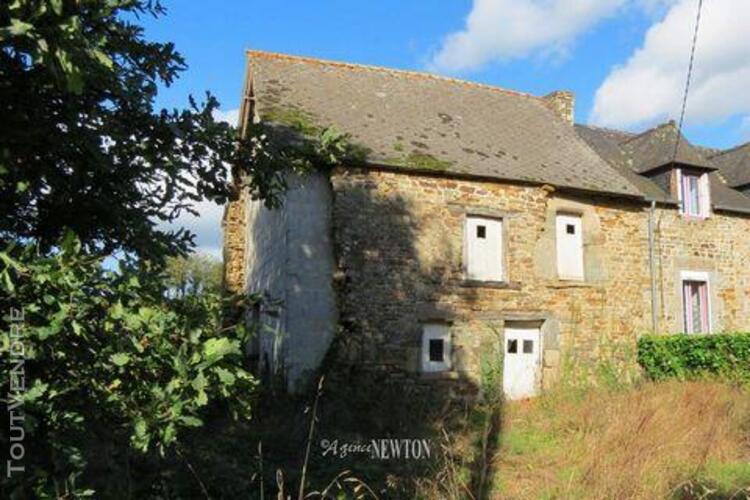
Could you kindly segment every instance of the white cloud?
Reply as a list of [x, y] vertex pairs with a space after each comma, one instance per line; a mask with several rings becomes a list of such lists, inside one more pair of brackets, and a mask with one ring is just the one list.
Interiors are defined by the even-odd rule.
[[644, 11], [649, 14], [664, 13], [664, 9], [678, 2], [680, 0], [636, 0], [636, 4]]
[[[445, 38], [439, 51], [432, 59], [431, 66], [438, 71], [454, 72], [474, 69], [493, 60], [506, 60], [519, 57], [524, 57], [537, 52], [565, 52], [578, 35], [586, 31], [603, 19], [613, 14], [630, 0], [475, 0], [467, 18], [465, 28], [461, 31], [450, 34]], [[661, 2], [669, 0], [637, 0], [649, 3]]]
[[239, 113], [239, 109], [232, 109], [228, 110], [214, 110], [213, 115], [214, 119], [218, 121], [222, 121], [234, 126], [238, 126]]
[[[693, 0], [679, 0], [669, 9], [664, 18], [649, 29], [642, 45], [624, 65], [613, 69], [597, 91], [590, 120], [594, 123], [607, 126], [633, 127], [678, 117], [682, 101], [687, 67], [695, 20], [697, 2]], [[691, 123], [706, 123], [737, 115], [750, 114], [750, 38], [745, 20], [750, 17], [750, 0], [712, 0], [704, 2], [693, 76], [689, 96], [686, 120]]]
[[183, 227], [195, 234], [196, 251], [214, 256], [221, 259], [222, 255], [222, 231], [221, 224], [224, 207], [209, 201], [202, 201], [193, 205], [194, 210], [199, 214], [196, 216], [186, 212], [182, 212], [178, 218], [170, 224], [170, 228], [175, 229]]

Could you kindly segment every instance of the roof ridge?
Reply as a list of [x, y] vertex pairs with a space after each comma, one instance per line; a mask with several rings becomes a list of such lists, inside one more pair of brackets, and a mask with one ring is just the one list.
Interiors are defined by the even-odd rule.
[[576, 126], [588, 128], [594, 130], [605, 132], [609, 132], [623, 135], [628, 136], [628, 140], [635, 137], [638, 134], [624, 130], [615, 129], [615, 128], [594, 125], [577, 123]]
[[[666, 127], [671, 126], [677, 131], [676, 122], [673, 120], [669, 120], [668, 122], [662, 123], [639, 133], [632, 135], [626, 142], [625, 140], [623, 144], [632, 142], [637, 139], [652, 133], [662, 128]], [[684, 139], [684, 137], [680, 132], [680, 137]]]
[[533, 99], [544, 103], [546, 97], [504, 88], [487, 84], [438, 75], [432, 73], [409, 70], [396, 69], [380, 66], [338, 61], [313, 57], [250, 49], [245, 49], [248, 56], [303, 62], [311, 64], [316, 64], [361, 71], [372, 71], [397, 76], [412, 78], [420, 78], [428, 80], [433, 80], [462, 85], [468, 87], [488, 90], [513, 96]]
[[709, 159], [712, 159], [721, 156], [725, 154], [734, 152], [744, 148], [750, 146], [750, 141], [743, 143], [735, 146], [731, 148], [724, 150], [719, 149], [719, 152], [714, 155], [710, 156]]

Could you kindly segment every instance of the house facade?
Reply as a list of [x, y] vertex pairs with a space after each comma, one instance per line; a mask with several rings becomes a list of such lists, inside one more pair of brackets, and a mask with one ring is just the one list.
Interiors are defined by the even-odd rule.
[[502, 365], [504, 393], [512, 398], [527, 397], [554, 383], [565, 358], [594, 363], [601, 359], [626, 360], [642, 333], [708, 333], [750, 330], [750, 198], [741, 192], [750, 184], [748, 147], [721, 152], [691, 145], [670, 122], [638, 135], [573, 124], [574, 97], [565, 91], [538, 97], [474, 83], [415, 73], [253, 51], [248, 53], [248, 68], [241, 116], [243, 128], [264, 121], [299, 129], [334, 126], [366, 153], [364, 162], [291, 179], [283, 207], [271, 211], [245, 193], [227, 207], [224, 221], [226, 284], [233, 291], [264, 291], [281, 302], [276, 310], [256, 311], [254, 319], [264, 325], [251, 350], [262, 371], [283, 376], [292, 391], [310, 381], [323, 361], [353, 367], [411, 384], [444, 384], [466, 392], [478, 387], [483, 365]]

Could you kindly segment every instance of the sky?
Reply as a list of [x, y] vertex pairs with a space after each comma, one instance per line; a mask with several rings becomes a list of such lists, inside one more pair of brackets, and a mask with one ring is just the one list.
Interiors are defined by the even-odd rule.
[[[658, 123], [679, 118], [699, 0], [380, 0], [376, 2], [346, 2], [341, 0], [264, 2], [253, 0], [218, 0], [210, 3], [184, 0], [161, 0], [168, 11], [166, 17], [143, 20], [148, 39], [174, 42], [190, 66], [176, 83], [161, 92], [157, 105], [168, 107], [185, 107], [189, 93], [199, 98], [209, 89], [222, 104], [218, 118], [235, 120], [243, 82], [245, 49], [254, 49], [441, 74], [539, 95], [562, 89], [576, 93], [576, 122], [640, 132]], [[687, 138], [697, 144], [725, 148], [750, 140], [750, 37], [745, 32], [750, 13], [750, 0], [704, 0], [684, 129]], [[206, 203], [197, 206], [200, 217], [183, 216], [178, 222], [195, 232], [199, 251], [221, 256], [221, 207]]]

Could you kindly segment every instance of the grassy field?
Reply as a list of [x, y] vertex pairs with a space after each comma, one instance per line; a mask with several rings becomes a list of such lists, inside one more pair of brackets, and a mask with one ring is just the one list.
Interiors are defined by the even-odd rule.
[[[483, 403], [473, 404], [449, 399], [439, 402], [410, 393], [404, 384], [386, 385], [348, 379], [328, 382], [317, 409], [313, 439], [309, 439], [313, 398], [291, 399], [277, 395], [263, 399], [255, 419], [246, 426], [233, 427], [219, 421], [214, 432], [198, 432], [195, 455], [188, 457], [215, 498], [276, 498], [282, 482], [285, 495], [297, 496], [308, 442], [312, 446], [306, 468], [305, 493], [322, 490], [344, 471], [351, 482], [341, 482], [348, 492], [330, 498], [433, 499], [746, 499], [750, 498], [750, 388], [719, 381], [653, 382], [612, 372], [608, 377], [565, 377], [554, 389], [528, 401], [508, 402], [496, 395]], [[323, 439], [338, 439], [342, 443], [366, 442], [375, 437], [417, 437], [429, 439], [433, 453], [430, 460], [381, 461], [356, 452], [345, 457], [325, 456], [319, 444]], [[371, 490], [356, 487], [355, 478], [366, 483]], [[590, 380], [576, 386], [568, 380]], [[195, 482], [188, 475], [183, 482]]]
[[[675, 382], [639, 383], [623, 387], [560, 388], [533, 400], [503, 404], [500, 427], [490, 434], [495, 443], [486, 443], [489, 432], [482, 432], [482, 417], [467, 420], [464, 435], [454, 433], [450, 451], [451, 462], [445, 461], [441, 470], [434, 477], [420, 481], [418, 496], [425, 498], [499, 498], [517, 499], [588, 498], [637, 499], [675, 498], [750, 498], [750, 391], [718, 382]], [[470, 470], [485, 459], [485, 484], [479, 485]], [[481, 458], [487, 449], [492, 449], [491, 457]], [[455, 457], [473, 457], [458, 462]]]

